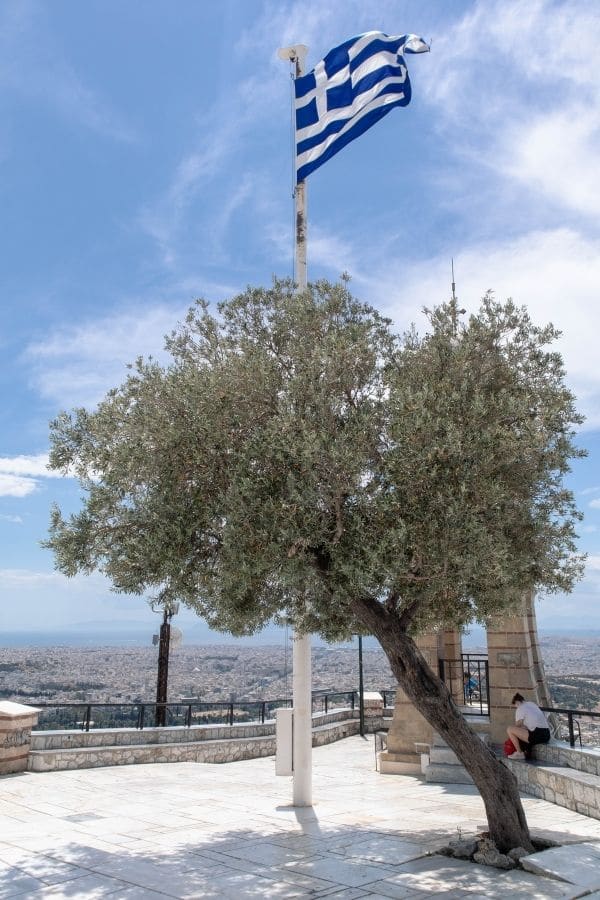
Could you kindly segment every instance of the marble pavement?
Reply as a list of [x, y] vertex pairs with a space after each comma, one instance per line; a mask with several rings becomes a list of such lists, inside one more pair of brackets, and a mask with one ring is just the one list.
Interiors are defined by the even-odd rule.
[[[273, 758], [222, 764], [177, 763], [10, 775], [0, 779], [0, 897], [127, 898], [297, 898], [468, 898], [553, 898], [600, 897], [600, 822], [534, 798], [523, 798], [532, 831], [569, 843], [551, 856], [538, 855], [538, 873], [548, 857], [550, 877], [523, 871], [502, 872], [436, 855], [434, 851], [460, 832], [465, 836], [485, 826], [482, 804], [473, 786], [427, 784], [418, 776], [376, 774], [372, 738], [353, 737], [314, 750], [314, 808], [294, 809], [291, 805], [291, 778], [275, 776]], [[578, 855], [585, 854], [585, 877], [569, 881], [569, 872], [576, 872]]]

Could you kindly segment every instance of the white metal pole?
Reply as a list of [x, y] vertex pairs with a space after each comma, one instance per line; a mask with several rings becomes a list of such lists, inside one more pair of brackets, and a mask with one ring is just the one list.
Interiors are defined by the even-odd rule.
[[[311, 641], [310, 634], [302, 635], [295, 632], [293, 643], [293, 804], [297, 807], [312, 807], [312, 687], [311, 664]], [[307, 228], [307, 200], [306, 181], [295, 185], [294, 193], [295, 209], [295, 278], [299, 292], [307, 288], [307, 254], [306, 250]], [[296, 45], [279, 51], [280, 57], [294, 63], [295, 67], [295, 78], [304, 75], [304, 61], [307, 51], [305, 45]]]
[[302, 181], [295, 186], [294, 199], [295, 197], [295, 278], [299, 291], [305, 290], [307, 286], [307, 255], [306, 251], [307, 231], [307, 197], [306, 182]]
[[[299, 807], [312, 806], [312, 684], [311, 661], [311, 639], [310, 634], [301, 635], [296, 633], [294, 637], [293, 664], [293, 703], [294, 709], [293, 732], [293, 805]], [[295, 275], [299, 292], [307, 288], [307, 197], [306, 182], [302, 181], [295, 186]], [[305, 47], [297, 47], [295, 59], [296, 78], [304, 74], [304, 59], [307, 51]]]
[[312, 707], [311, 680], [311, 639], [309, 634], [303, 635], [295, 634], [293, 651], [293, 806], [304, 807], [312, 806]]

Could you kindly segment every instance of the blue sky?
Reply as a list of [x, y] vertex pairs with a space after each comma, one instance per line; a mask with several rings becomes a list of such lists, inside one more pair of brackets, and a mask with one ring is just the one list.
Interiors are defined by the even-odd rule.
[[[600, 81], [597, 75], [600, 10], [595, 2], [415, 2], [352, 0], [223, 0], [219, 4], [189, 0], [55, 0], [51, 3], [4, 0], [0, 7], [0, 219], [2, 316], [0, 334], [0, 631], [61, 628], [71, 624], [123, 627], [155, 622], [143, 599], [114, 596], [101, 576], [68, 580], [54, 572], [52, 556], [41, 548], [53, 500], [67, 510], [77, 508], [79, 493], [74, 481], [52, 477], [45, 468], [49, 422], [62, 408], [93, 405], [126, 375], [126, 364], [140, 354], [162, 355], [162, 340], [197, 296], [216, 302], [247, 286], [292, 273], [291, 85], [288, 66], [276, 57], [277, 48], [301, 41], [309, 46], [309, 68], [334, 46], [362, 31], [415, 32], [432, 41], [432, 54], [408, 58], [414, 95], [410, 107], [395, 111], [309, 178], [309, 278], [351, 273], [354, 293], [393, 317], [399, 328], [422, 320], [420, 309], [448, 297], [452, 256], [461, 303], [470, 310], [488, 288], [527, 305], [536, 321], [553, 321], [564, 332], [561, 344], [571, 384], [588, 419], [580, 437], [590, 456], [576, 464], [571, 481], [585, 516], [580, 544], [589, 554], [586, 578], [571, 597], [543, 598], [538, 607], [540, 627], [600, 628], [600, 367], [597, 362], [600, 319]], [[194, 621], [189, 612], [179, 617], [183, 626]]]

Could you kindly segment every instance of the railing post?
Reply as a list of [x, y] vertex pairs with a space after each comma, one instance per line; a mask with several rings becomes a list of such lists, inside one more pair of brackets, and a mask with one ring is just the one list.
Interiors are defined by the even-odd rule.
[[573, 723], [573, 713], [570, 709], [567, 714], [568, 719], [569, 741], [571, 747], [575, 747], [575, 737]]
[[234, 707], [233, 703], [229, 703], [229, 725], [233, 727], [234, 721]]
[[328, 694], [325, 694], [324, 697], [324, 711], [326, 715], [328, 712]]
[[488, 712], [488, 716], [490, 713], [490, 694], [489, 671], [489, 664], [488, 659], [484, 659], [484, 670], [486, 690], [486, 700]]
[[90, 728], [91, 710], [91, 704], [88, 704], [86, 708], [85, 723], [85, 732], [89, 732]]
[[265, 720], [266, 707], [266, 703], [263, 699], [261, 706], [261, 724], [264, 724]]
[[192, 713], [192, 703], [188, 704], [188, 705], [186, 717], [186, 725], [189, 729], [191, 727]]

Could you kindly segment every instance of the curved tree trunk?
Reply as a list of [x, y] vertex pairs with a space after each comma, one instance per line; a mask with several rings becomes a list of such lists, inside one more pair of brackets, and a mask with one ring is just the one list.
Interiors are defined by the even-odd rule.
[[500, 851], [505, 853], [516, 846], [532, 850], [531, 840], [515, 777], [470, 728], [452, 698], [445, 684], [433, 672], [402, 624], [397, 614], [388, 612], [376, 602], [365, 600], [354, 604], [355, 613], [378, 640], [387, 656], [394, 676], [408, 697], [427, 721], [443, 738], [456, 754], [472, 778], [479, 791], [485, 806], [490, 836]]

